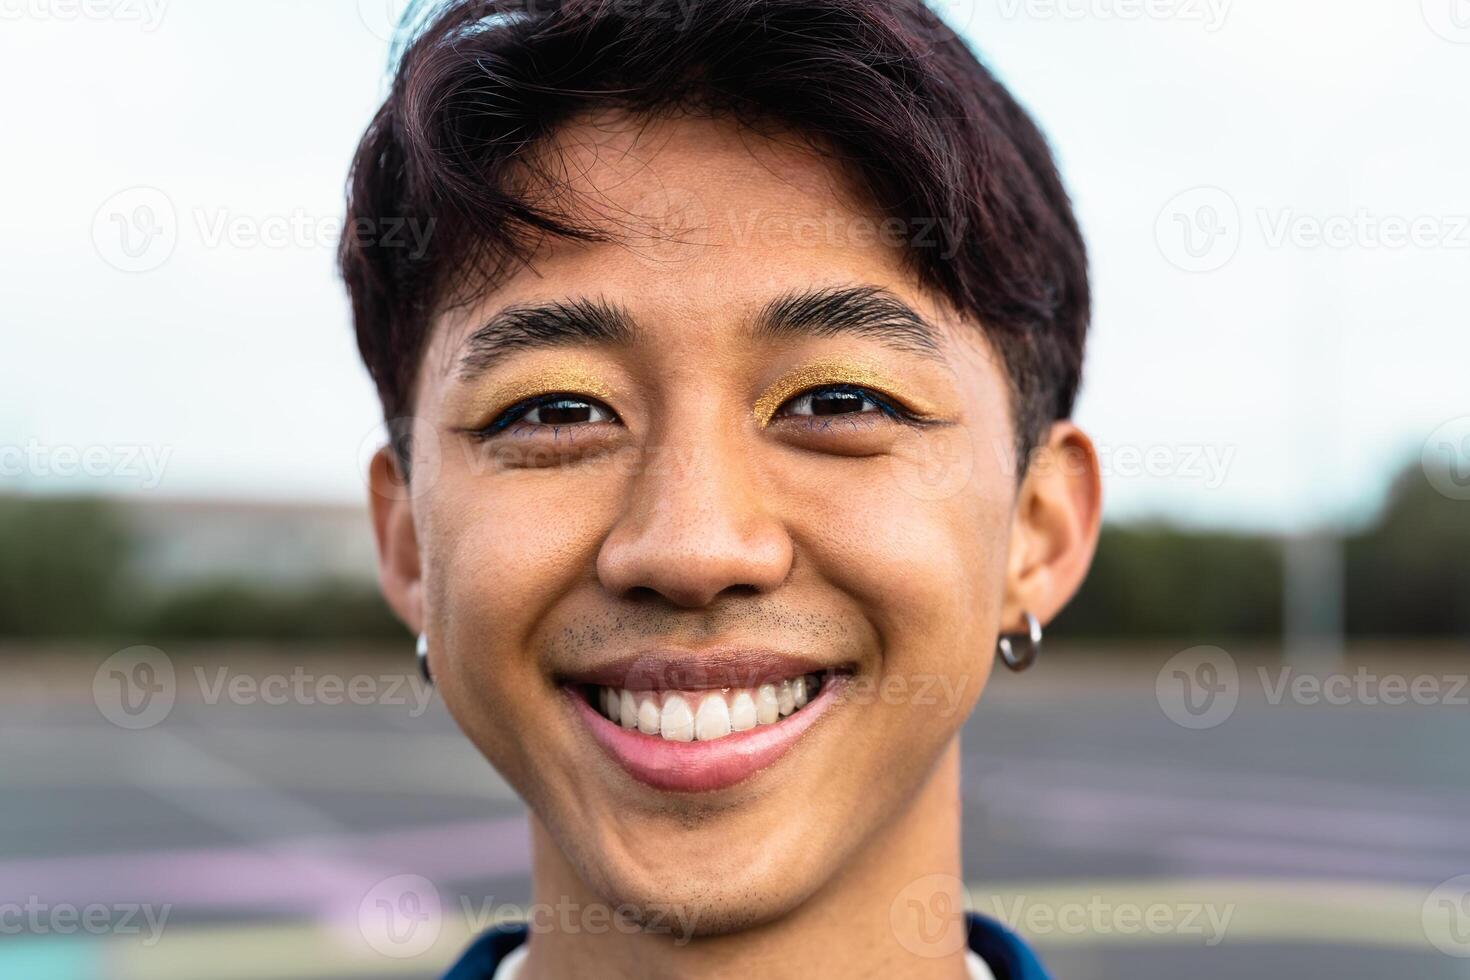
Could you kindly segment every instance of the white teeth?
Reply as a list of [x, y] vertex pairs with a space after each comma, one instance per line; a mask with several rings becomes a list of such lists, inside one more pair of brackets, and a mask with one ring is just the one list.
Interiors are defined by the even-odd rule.
[[743, 690], [736, 693], [731, 703], [730, 710], [730, 726], [733, 731], [743, 731], [748, 730], [756, 726], [758, 720], [755, 702], [750, 693]]
[[713, 740], [775, 722], [808, 704], [821, 687], [810, 675], [761, 685], [754, 689], [688, 692], [634, 692], [610, 687], [598, 687], [593, 700], [607, 718], [624, 728], [674, 741]]
[[638, 728], [642, 733], [650, 735], [659, 734], [661, 725], [661, 712], [656, 698], [649, 694], [645, 694], [639, 699], [638, 716]]
[[720, 738], [730, 734], [732, 726], [729, 706], [722, 694], [714, 693], [705, 696], [701, 702], [695, 720], [695, 735], [700, 740], [711, 740]]
[[778, 699], [779, 711], [782, 716], [790, 715], [795, 709], [794, 694], [790, 680], [781, 680], [778, 690]]
[[773, 723], [780, 717], [779, 700], [775, 686], [771, 684], [763, 684], [757, 690], [756, 700], [757, 710], [757, 723], [764, 725]]
[[687, 703], [682, 695], [675, 693], [667, 696], [662, 709], [660, 728], [661, 735], [665, 740], [684, 741], [692, 741], [694, 737], [694, 720]]

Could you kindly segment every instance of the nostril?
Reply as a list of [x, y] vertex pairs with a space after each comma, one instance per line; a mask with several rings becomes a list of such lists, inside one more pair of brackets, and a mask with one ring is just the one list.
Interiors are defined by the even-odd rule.
[[663, 597], [661, 593], [653, 587], [640, 585], [631, 587], [624, 592], [623, 598], [641, 604], [652, 603]]
[[696, 608], [703, 607], [727, 598], [749, 598], [761, 596], [763, 590], [757, 585], [741, 583], [726, 586], [713, 593], [707, 590], [701, 590], [693, 579], [683, 580], [676, 574], [670, 575], [666, 584], [656, 586], [644, 585], [630, 586], [621, 593], [620, 598], [637, 605], [654, 606], [674, 605], [683, 608]]

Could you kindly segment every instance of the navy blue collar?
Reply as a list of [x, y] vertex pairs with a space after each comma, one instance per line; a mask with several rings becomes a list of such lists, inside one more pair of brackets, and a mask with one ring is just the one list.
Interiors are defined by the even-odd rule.
[[[967, 917], [969, 929], [968, 944], [987, 964], [997, 980], [1050, 980], [1048, 975], [1035, 955], [1019, 937], [995, 920], [976, 912], [968, 912]], [[477, 938], [442, 980], [492, 980], [495, 970], [507, 954], [527, 940], [527, 926], [522, 923], [509, 923], [487, 930]]]

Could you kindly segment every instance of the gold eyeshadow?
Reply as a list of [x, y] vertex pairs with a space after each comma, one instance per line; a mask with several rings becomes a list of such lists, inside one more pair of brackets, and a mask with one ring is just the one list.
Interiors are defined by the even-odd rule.
[[[874, 389], [877, 393], [899, 398], [878, 361], [867, 358], [851, 357], [835, 357], [809, 363], [781, 379], [757, 399], [753, 412], [757, 425], [763, 428], [768, 425], [778, 409], [791, 397], [818, 386], [843, 384]], [[921, 399], [906, 395], [900, 399], [917, 415], [938, 415], [935, 408]]]
[[[828, 385], [849, 385], [866, 388], [900, 401], [911, 411], [920, 416], [935, 416], [940, 413], [927, 401], [908, 394], [900, 396], [879, 362], [871, 358], [848, 356], [827, 358], [808, 363], [782, 378], [759, 397], [752, 411], [758, 427], [766, 427], [779, 408], [789, 399], [810, 389]], [[595, 397], [611, 405], [617, 398], [617, 392], [594, 372], [576, 365], [554, 367], [515, 377], [503, 383], [490, 385], [469, 395], [469, 402], [475, 415], [498, 414], [527, 399], [558, 392]]]
[[491, 385], [473, 395], [473, 403], [479, 413], [501, 412], [524, 400], [537, 396], [562, 392], [570, 394], [591, 396], [610, 403], [616, 398], [613, 389], [594, 373], [576, 366], [562, 366], [516, 377], [502, 384]]

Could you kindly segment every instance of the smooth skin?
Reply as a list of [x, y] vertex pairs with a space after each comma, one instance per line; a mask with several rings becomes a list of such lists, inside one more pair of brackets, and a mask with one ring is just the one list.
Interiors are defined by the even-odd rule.
[[[1020, 480], [1006, 377], [983, 333], [922, 287], [841, 166], [792, 139], [706, 118], [627, 119], [606, 114], [565, 127], [546, 154], [572, 184], [578, 215], [618, 234], [606, 243], [544, 242], [534, 260], [473, 303], [439, 315], [418, 373], [410, 482], [385, 450], [371, 462], [372, 504], [384, 596], [412, 632], [427, 631], [434, 680], [457, 724], [531, 807], [534, 901], [611, 911], [631, 902], [650, 931], [551, 923], [533, 930], [525, 980], [577, 976], [660, 978], [964, 977], [963, 947], [914, 910], [960, 909], [959, 729], [989, 680], [998, 633], [1021, 630], [1023, 609], [1048, 623], [1081, 584], [1097, 541], [1101, 493], [1097, 458], [1089, 439], [1069, 421], [1055, 423]], [[853, 665], [868, 694], [837, 702], [777, 763], [734, 786], [706, 794], [657, 792], [635, 781], [602, 753], [568, 708], [558, 674], [649, 646], [706, 647], [724, 642], [760, 645]], [[942, 359], [894, 350], [868, 335], [797, 336], [752, 343], [749, 326], [771, 300], [794, 291], [858, 286], [883, 288], [940, 330]], [[460, 370], [468, 335], [506, 307], [584, 298], [619, 307], [637, 327], [638, 342], [515, 351], [478, 375]], [[923, 428], [896, 421], [866, 400], [824, 417], [798, 392], [764, 420], [756, 409], [818, 362], [842, 370], [895, 405], [933, 413]], [[581, 414], [531, 414], [486, 440], [473, 435], [528, 392], [566, 393]]]

